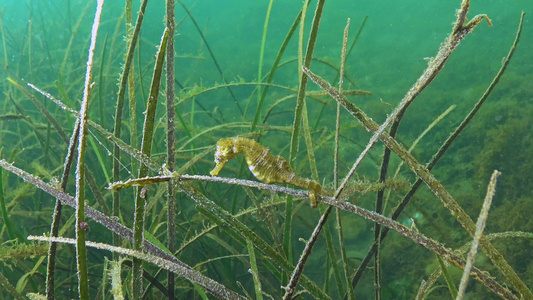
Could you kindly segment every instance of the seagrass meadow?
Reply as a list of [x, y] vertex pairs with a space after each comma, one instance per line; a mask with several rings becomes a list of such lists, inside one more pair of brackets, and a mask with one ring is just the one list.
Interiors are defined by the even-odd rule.
[[532, 1], [459, 0], [407, 1], [224, 1], [0, 0], [0, 299], [500, 299], [533, 299], [533, 51]]

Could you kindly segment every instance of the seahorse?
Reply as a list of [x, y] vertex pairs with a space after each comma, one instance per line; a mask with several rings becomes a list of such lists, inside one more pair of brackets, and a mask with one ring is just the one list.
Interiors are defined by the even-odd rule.
[[248, 166], [250, 170], [256, 178], [265, 183], [285, 183], [300, 187], [309, 189], [309, 196], [311, 207], [315, 208], [317, 205], [317, 198], [321, 192], [321, 185], [317, 182], [313, 180], [304, 178], [296, 175], [289, 163], [282, 156], [275, 156], [270, 152], [269, 148], [265, 147], [251, 139], [237, 136], [235, 137], [220, 139], [217, 143], [214, 158], [216, 165], [210, 173], [212, 176], [216, 176], [228, 161], [236, 157], [239, 153], [243, 154]]

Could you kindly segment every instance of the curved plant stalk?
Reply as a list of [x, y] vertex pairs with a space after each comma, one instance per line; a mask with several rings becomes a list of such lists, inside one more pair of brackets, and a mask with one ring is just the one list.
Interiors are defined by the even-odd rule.
[[[418, 135], [418, 136], [411, 144], [407, 150], [411, 154], [420, 141], [425, 136], [440, 122], [452, 111], [456, 108], [456, 104], [454, 104], [450, 106], [436, 118], [434, 119], [432, 123], [427, 126], [422, 133]], [[404, 163], [403, 162], [403, 161], [398, 164], [398, 165], [392, 177], [393, 178], [397, 178]], [[386, 211], [386, 206], [385, 204], [383, 211]], [[388, 194], [387, 198], [387, 200], [389, 196]]]
[[[138, 144], [137, 139], [138, 141], [137, 125], [137, 117], [136, 110], [137, 106], [136, 101], [136, 93], [135, 91], [136, 87], [135, 68], [135, 64], [131, 63], [130, 69], [127, 80], [129, 112], [130, 132], [130, 143], [133, 147]], [[134, 28], [133, 25], [133, 19], [132, 0], [126, 0], [125, 6], [125, 10], [126, 26], [126, 49], [130, 49], [133, 41]], [[136, 162], [132, 160], [132, 172], [137, 170]], [[142, 82], [142, 78], [141, 78], [139, 82]]]
[[[381, 253], [380, 255], [382, 236], [383, 233], [380, 224], [375, 224], [374, 227], [375, 236], [374, 240], [376, 245], [374, 256], [374, 268], [375, 280], [374, 282], [376, 297], [381, 299], [380, 270]], [[411, 145], [407, 152], [411, 153], [421, 139], [441, 120], [452, 110], [456, 107], [452, 105], [443, 113], [432, 122], [417, 138]], [[379, 183], [385, 183], [388, 170], [388, 165], [390, 158], [391, 150], [385, 147], [380, 173]], [[389, 198], [390, 190], [384, 200], [385, 191], [381, 189], [377, 192], [376, 208], [376, 212], [382, 214], [386, 211], [387, 201]], [[395, 179], [399, 173], [400, 170], [403, 165], [403, 160], [398, 166], [392, 178]], [[391, 129], [390, 134], [392, 135], [395, 129]], [[447, 270], [442, 266], [445, 275]], [[439, 262], [443, 261], [438, 256]], [[447, 280], [450, 287], [451, 282]], [[393, 127], [398, 123], [393, 124]]]
[[[515, 39], [497, 74], [487, 89], [471, 111], [442, 145], [432, 159], [426, 166], [429, 171], [433, 169], [433, 168], [459, 135], [466, 127], [474, 117], [482, 106], [498, 82], [505, 71], [514, 53], [519, 41], [522, 29], [524, 13], [522, 13], [516, 35]], [[421, 185], [423, 181], [420, 177], [413, 185], [408, 193], [404, 197], [400, 203], [395, 209], [391, 217], [392, 219], [396, 220], [407, 205], [412, 197]], [[356, 286], [370, 260], [370, 256], [376, 251], [376, 243], [374, 243], [369, 250], [366, 256], [361, 263], [354, 277], [352, 285]], [[381, 241], [385, 237], [388, 232], [387, 228], [382, 232]]]
[[[143, 130], [143, 136], [142, 140], [141, 151], [146, 157], [150, 157], [151, 153], [153, 135], [155, 123], [155, 116], [157, 105], [160, 86], [161, 77], [163, 69], [166, 46], [168, 35], [168, 28], [165, 28], [161, 41], [154, 68], [154, 72], [145, 114], [145, 120]], [[146, 197], [146, 192], [139, 188], [136, 192], [133, 237], [133, 249], [141, 252], [144, 238], [144, 224]], [[143, 292], [143, 286], [142, 275], [143, 269], [141, 260], [137, 258], [133, 258], [132, 271], [132, 286], [133, 290], [132, 299], [141, 299]], [[146, 176], [148, 173], [148, 166], [141, 164], [139, 170], [139, 178]]]
[[[430, 124], [426, 128], [412, 143], [407, 151], [411, 154], [421, 139], [430, 132], [433, 128], [435, 126], [447, 116], [451, 111], [455, 109], [456, 105], [454, 103], [446, 110], [441, 114]], [[397, 178], [404, 163], [402, 160], [398, 165], [392, 177], [392, 181]], [[390, 197], [390, 190], [385, 198], [385, 202], [383, 205], [383, 211], [386, 211], [388, 200]], [[388, 151], [388, 155], [390, 158], [390, 149], [386, 148]], [[391, 179], [387, 180], [390, 181]]]
[[193, 168], [193, 166], [208, 154], [212, 152], [215, 148], [213, 145], [212, 147], [208, 147], [204, 150], [188, 160], [186, 163], [182, 164], [176, 172], [179, 174], [182, 174], [186, 172], [189, 168]]
[[[424, 247], [440, 256], [450, 263], [463, 270], [465, 266], [465, 260], [453, 252], [437, 242], [428, 238], [398, 222], [384, 216], [349, 203], [337, 200], [333, 197], [325, 196], [321, 196], [321, 201], [332, 206], [361, 216], [388, 228], [392, 229], [409, 238], [419, 245]], [[245, 235], [249, 234], [253, 241], [259, 241], [253, 244], [272, 258], [270, 246], [263, 241], [235, 218], [220, 208], [215, 204], [187, 185], [180, 184], [180, 189], [186, 193], [205, 209], [210, 212], [215, 216], [222, 216], [222, 223], [234, 224], [231, 227]], [[192, 175], [181, 175], [172, 178], [179, 181], [190, 180], [197, 180], [221, 182], [251, 187], [259, 189], [266, 189], [290, 195], [297, 197], [306, 198], [308, 194], [304, 191], [296, 190], [290, 188], [267, 184], [249, 180], [208, 176]], [[486, 272], [474, 268], [471, 275], [486, 286], [488, 289], [506, 299], [517, 299], [512, 293], [497, 282]], [[285, 265], [285, 259], [276, 254], [276, 260], [278, 264]], [[168, 181], [171, 177], [167, 177]], [[303, 282], [301, 284], [305, 286]]]
[[[91, 120], [87, 120], [87, 124], [92, 128], [93, 128], [105, 138], [113, 142], [116, 147], [132, 156], [135, 159], [142, 162], [142, 164], [146, 165], [150, 170], [160, 172], [161, 167], [139, 151], [138, 149], [134, 148], [123, 141], [112, 133], [111, 133], [98, 124]], [[77, 118], [79, 118], [79, 112], [72, 109], [48, 93], [41, 90], [30, 83], [28, 83], [28, 87], [29, 86], [46, 97], [51, 100], [57, 105], [64, 110], [67, 111]], [[114, 158], [116, 162], [120, 163], [118, 159], [115, 156]]]
[[[436, 180], [427, 168], [417, 162], [415, 158], [408, 153], [403, 147], [386, 132], [382, 132], [379, 136], [383, 143], [402, 159], [411, 170], [420, 178], [424, 181], [429, 188], [441, 201], [444, 205], [466, 230], [472, 236], [475, 232], [475, 225], [471, 219], [458, 204], [440, 182]], [[316, 83], [329, 92], [341, 105], [364, 125], [366, 129], [376, 133], [379, 129], [379, 125], [365, 115], [366, 114], [350, 102], [333, 87], [328, 83], [304, 67], [304, 72]], [[481, 242], [484, 251], [505, 276], [521, 294], [527, 295], [531, 293], [527, 287], [492, 244], [483, 236]], [[355, 168], [352, 167], [343, 184], [337, 191], [334, 198], [338, 197], [344, 188], [347, 179], [355, 172]], [[368, 145], [372, 144], [371, 140]], [[357, 161], [354, 166], [358, 165]]]
[[229, 122], [231, 123], [227, 123], [210, 127], [202, 131], [195, 135], [190, 137], [187, 141], [183, 142], [178, 149], [175, 149], [175, 152], [179, 152], [184, 150], [189, 144], [194, 144], [194, 140], [201, 138], [205, 135], [214, 131], [221, 130], [219, 129], [247, 128], [249, 127], [249, 123], [245, 122]]
[[[379, 224], [375, 224], [374, 229], [375, 235], [374, 240], [377, 246], [374, 256], [374, 272], [377, 274], [380, 270], [379, 262], [381, 258], [380, 249], [382, 231]], [[452, 105], [443, 113], [432, 122], [417, 138], [411, 145], [407, 151], [411, 153], [421, 139], [439, 122], [452, 110], [456, 107]], [[384, 151], [380, 172], [380, 176], [379, 181], [383, 183], [386, 182], [391, 151], [389, 148], [385, 148]], [[382, 214], [386, 209], [390, 193], [390, 190], [385, 198], [385, 190], [379, 190], [377, 194], [376, 205], [376, 212]], [[389, 134], [393, 137], [395, 136], [398, 126], [394, 126], [400, 123], [398, 121], [393, 124]], [[403, 160], [397, 167], [396, 171], [391, 178], [395, 179], [403, 165]], [[376, 288], [376, 298], [381, 297], [380, 290]], [[375, 276], [375, 281], [379, 280], [379, 275]], [[375, 283], [375, 287], [380, 287], [380, 285]]]
[[[280, 267], [286, 272], [290, 272], [293, 268], [292, 264], [277, 250], [259, 236], [251, 229], [245, 225], [234, 216], [223, 209], [187, 184], [179, 184], [178, 187], [181, 191], [185, 193], [203, 209], [219, 220], [219, 222], [227, 224], [230, 228], [251, 241], [255, 247], [264, 253]], [[323, 299], [329, 299], [331, 298], [312, 281], [307, 277], [303, 275], [300, 279], [300, 284], [306, 288], [309, 293], [315, 297]], [[266, 184], [261, 184], [258, 186], [270, 186]], [[217, 177], [204, 176], [204, 177], [217, 178]], [[246, 242], [242, 241], [245, 246]], [[254, 181], [246, 181], [251, 183]], [[275, 187], [279, 189], [283, 187]]]
[[244, 82], [238, 81], [240, 82], [233, 82], [221, 84], [216, 84], [211, 87], [195, 86], [186, 91], [182, 91], [180, 95], [178, 105], [183, 103], [184, 101], [191, 100], [200, 95], [209, 92], [223, 88], [233, 87], [240, 86], [255, 86], [259, 85], [267, 87], [274, 87], [286, 90], [293, 92], [297, 92], [297, 90], [290, 87], [272, 83], [256, 82]]
[[[117, 100], [113, 135], [119, 139], [121, 138], [122, 116], [125, 96], [129, 75], [130, 69], [132, 65], [135, 49], [142, 25], [148, 0], [142, 0], [134, 30], [125, 59], [124, 67], [120, 79], [119, 90], [117, 94]], [[116, 181], [120, 179], [120, 147], [116, 144], [113, 151], [113, 180]], [[118, 217], [120, 209], [120, 195], [117, 193], [113, 193], [113, 215]], [[115, 238], [114, 244], [116, 245], [119, 243], [117, 235], [113, 237]]]
[[[76, 208], [76, 203], [73, 197], [69, 195], [57, 188], [46, 183], [37, 177], [30, 174], [16, 167], [2, 159], [0, 159], [0, 167], [12, 173], [61, 201], [62, 205], [67, 205]], [[119, 223], [115, 218], [106, 215], [90, 207], [86, 207], [85, 212], [86, 216], [101, 224], [113, 232], [128, 240], [133, 241], [133, 231]], [[171, 262], [187, 270], [187, 273], [204, 279], [205, 277], [193, 269], [189, 266], [163, 250], [150, 241], [144, 240], [143, 246], [143, 250], [152, 255]], [[219, 283], [213, 285], [217, 290], [222, 291], [224, 294], [237, 295], [233, 292], [232, 292]], [[183, 276], [186, 278], [192, 281], [188, 276]], [[206, 290], [208, 290], [210, 286], [205, 286]], [[211, 281], [213, 280], [207, 278], [205, 279]]]
[[[305, 55], [305, 59], [303, 59], [303, 39], [305, 20], [308, 2], [303, 3], [301, 22], [300, 24], [299, 51], [299, 58], [298, 69], [303, 65], [309, 68], [312, 59], [324, 6], [326, 0], [319, 0], [317, 4]], [[307, 87], [308, 78], [298, 70], [299, 77], [299, 87], [294, 114], [293, 129], [291, 135], [291, 139], [288, 162], [291, 164], [296, 156], [298, 148], [299, 134], [302, 117], [303, 108]], [[290, 262], [292, 260], [292, 222], [293, 202], [291, 197], [288, 197], [285, 212], [284, 247], [284, 249]], [[291, 300], [294, 290], [290, 282], [286, 287], [286, 292], [284, 298]]]

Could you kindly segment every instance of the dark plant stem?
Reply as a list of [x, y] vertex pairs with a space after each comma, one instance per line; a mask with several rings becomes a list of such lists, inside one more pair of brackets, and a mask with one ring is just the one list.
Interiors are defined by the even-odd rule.
[[[339, 244], [343, 266], [344, 277], [347, 288], [347, 296], [349, 300], [355, 299], [355, 293], [350, 283], [350, 274], [348, 268], [349, 263], [345, 245], [340, 209], [336, 208], [336, 221]], [[341, 108], [339, 102], [337, 104], [336, 114], [335, 135], [334, 171], [334, 188], [338, 190], [339, 184], [339, 171], [338, 167], [339, 163], [340, 127], [340, 112]], [[346, 59], [349, 54], [347, 51], [347, 47], [349, 35], [350, 23], [350, 19], [348, 19], [343, 35], [343, 43], [341, 51], [341, 62], [339, 72], [339, 91], [344, 94], [343, 86], [345, 71], [345, 65]], [[366, 16], [363, 22], [359, 29], [350, 49], [351, 50], [355, 44], [363, 28], [366, 21]]]
[[[46, 295], [48, 300], [52, 300], [55, 299], [55, 262], [56, 258], [57, 244], [53, 242], [49, 244], [48, 257], [47, 274]], [[73, 160], [77, 141], [79, 137], [79, 119], [77, 121], [71, 137], [67, 154], [65, 160], [61, 182], [61, 191], [65, 192], [67, 185], [69, 175]], [[50, 231], [50, 237], [58, 237], [62, 207], [62, 202], [57, 198], [54, 210], [53, 219]]]
[[[463, 269], [465, 265], [465, 261], [453, 251], [446, 248], [434, 240], [430, 239], [398, 222], [384, 216], [349, 203], [344, 201], [339, 201], [333, 197], [325, 196], [321, 196], [321, 202], [351, 213], [359, 215], [365, 218], [395, 231], [409, 238], [419, 245], [424, 247], [440, 256], [457, 267]], [[289, 266], [288, 261], [282, 256], [272, 247], [251, 230], [234, 217], [219, 207], [214, 203], [185, 183], [179, 183], [180, 190], [186, 193], [199, 205], [213, 216], [220, 216], [216, 223], [220, 225], [225, 224], [233, 224], [227, 227], [238, 232], [243, 236], [251, 240], [257, 248], [265, 253], [285, 270]], [[159, 179], [183, 181], [194, 180], [221, 182], [234, 185], [239, 185], [268, 190], [283, 193], [297, 197], [304, 198], [308, 196], [307, 192], [259, 182], [255, 181], [238, 179], [196, 175], [179, 175], [175, 177], [162, 177]], [[510, 291], [502, 286], [487, 272], [474, 268], [471, 275], [477, 280], [481, 282], [490, 290], [506, 299], [517, 299]], [[300, 284], [316, 297], [320, 297], [320, 292], [308, 287], [314, 287], [303, 274], [300, 283]], [[0, 165], [12, 172], [19, 174], [14, 171], [12, 166], [7, 166], [0, 160]], [[324, 224], [324, 218], [321, 218], [319, 225], [315, 228], [321, 228], [320, 224]], [[315, 229], [312, 237], [318, 236]], [[234, 238], [238, 239], [239, 235]]]
[[[221, 284], [203, 275], [178, 259], [152, 243], [148, 241], [144, 240], [143, 245], [144, 250], [152, 255], [174, 263], [175, 268], [179, 268], [179, 274], [183, 274], [185, 278], [198, 284], [207, 291], [220, 298], [239, 299], [240, 295], [226, 288]], [[43, 181], [41, 179], [14, 166], [3, 159], [0, 159], [0, 167], [1, 167], [28, 182], [52, 196], [60, 200], [63, 205], [67, 205], [73, 208], [77, 207], [74, 197]], [[133, 241], [133, 231], [121, 224], [113, 217], [107, 216], [100, 212], [90, 207], [85, 207], [86, 216], [101, 224], [111, 231], [130, 241]]]
[[285, 300], [290, 300], [294, 294], [295, 288], [302, 273], [305, 265], [317, 240], [320, 233], [332, 210], [333, 206], [329, 206], [326, 211], [321, 217], [311, 236], [310, 240], [306, 242], [306, 245], [298, 262], [294, 269], [289, 282], [285, 289], [285, 294], [283, 298]]
[[[155, 123], [155, 116], [160, 88], [161, 77], [163, 68], [166, 49], [166, 45], [168, 36], [168, 28], [165, 28], [158, 51], [149, 95], [147, 103], [147, 108], [145, 114], [145, 120], [143, 130], [143, 136], [142, 140], [141, 151], [146, 157], [150, 157], [151, 153], [153, 135]], [[147, 190], [139, 187], [136, 192], [133, 237], [133, 249], [141, 252], [144, 238], [144, 219]], [[142, 261], [138, 258], [133, 258], [132, 271], [132, 286], [133, 290], [132, 299], [141, 299], [143, 291], [142, 271], [143, 273]], [[148, 167], [141, 163], [139, 170], [138, 177], [141, 178], [148, 175]]]
[[[113, 133], [119, 140], [121, 136], [122, 117], [125, 95], [130, 70], [134, 56], [135, 49], [142, 25], [148, 0], [143, 0], [138, 15], [133, 35], [131, 39], [129, 47], [127, 51], [123, 72], [121, 75], [119, 89], [117, 96], [117, 100], [115, 116], [114, 131]], [[121, 167], [120, 162], [120, 148], [115, 144], [113, 152], [113, 180], [117, 182], [120, 178], [120, 171]], [[120, 209], [120, 197], [119, 193], [115, 192], [113, 194], [113, 215], [118, 217]], [[114, 240], [115, 245], [119, 244], [119, 237], [115, 235]]]
[[[167, 0], [166, 3], [167, 8], [166, 17], [168, 32], [168, 37], [166, 55], [166, 63], [167, 67], [166, 72], [166, 86], [167, 116], [167, 167], [171, 173], [175, 167], [175, 153], [174, 155], [176, 141], [175, 134], [175, 110], [174, 99], [175, 95], [174, 84], [175, 79], [174, 72], [174, 41], [175, 19], [174, 13], [175, 5], [174, 0]], [[170, 181], [168, 185], [167, 206], [167, 224], [168, 231], [167, 235], [168, 241], [168, 249], [173, 253], [175, 250], [175, 223], [176, 209], [173, 185]], [[168, 271], [168, 281], [169, 299], [174, 300], [174, 272]]]
[[[515, 39], [506, 57], [503, 61], [502, 66], [489, 86], [470, 112], [461, 123], [441, 146], [427, 165], [427, 169], [431, 171], [459, 135], [466, 127], [475, 116], [499, 81], [506, 69], [515, 51], [520, 38], [525, 13], [522, 13], [516, 35]], [[407, 205], [423, 182], [423, 180], [419, 178], [412, 186], [409, 192], [404, 197], [400, 203], [395, 209], [391, 217], [395, 221]], [[352, 282], [353, 287], [355, 288], [362, 276], [369, 262], [371, 257], [377, 251], [377, 244], [375, 241], [366, 256], [361, 262], [357, 270]], [[381, 233], [380, 240], [382, 241], [389, 232], [389, 228], [384, 228]], [[391, 128], [391, 134], [395, 134], [394, 128], [399, 128], [396, 121]]]
[[[299, 137], [300, 126], [302, 122], [302, 115], [306, 92], [308, 79], [302, 72], [301, 74], [298, 93], [294, 116], [290, 147], [289, 164], [291, 164], [295, 158], [297, 153]], [[320, 22], [325, 4], [325, 0], [319, 0], [317, 4], [309, 38], [307, 48], [303, 65], [308, 68], [310, 67], [317, 39]], [[292, 255], [292, 249], [291, 245], [292, 233], [291, 234], [292, 220], [293, 202], [291, 197], [288, 197], [285, 213], [285, 224], [284, 243], [287, 256], [291, 261]], [[286, 295], [285, 299], [291, 299], [292, 297], [293, 288], [288, 284], [285, 296]], [[307, 9], [302, 9], [302, 20], [305, 20], [304, 15]], [[294, 284], [296, 284], [298, 278], [296, 278]], [[299, 276], [299, 274], [292, 273], [294, 275]], [[308, 3], [304, 3], [305, 8]], [[300, 37], [302, 40], [303, 36]]]
[[[300, 80], [294, 118], [292, 135], [291, 136], [291, 142], [289, 162], [292, 162], [296, 155], [299, 131], [300, 125], [301, 127], [302, 110], [303, 101], [305, 101], [306, 92], [308, 79], [306, 75], [302, 73]], [[319, 0], [316, 9], [307, 46], [303, 67], [310, 68], [311, 63], [317, 39], [320, 22], [325, 4], [325, 0]]]

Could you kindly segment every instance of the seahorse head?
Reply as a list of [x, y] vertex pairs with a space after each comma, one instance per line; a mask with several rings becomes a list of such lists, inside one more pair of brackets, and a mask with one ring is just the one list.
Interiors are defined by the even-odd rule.
[[209, 173], [213, 176], [216, 176], [228, 161], [233, 158], [236, 157], [239, 152], [236, 146], [233, 138], [228, 138], [226, 139], [221, 139], [217, 142], [215, 155], [214, 156], [214, 160], [216, 164], [212, 171]]

